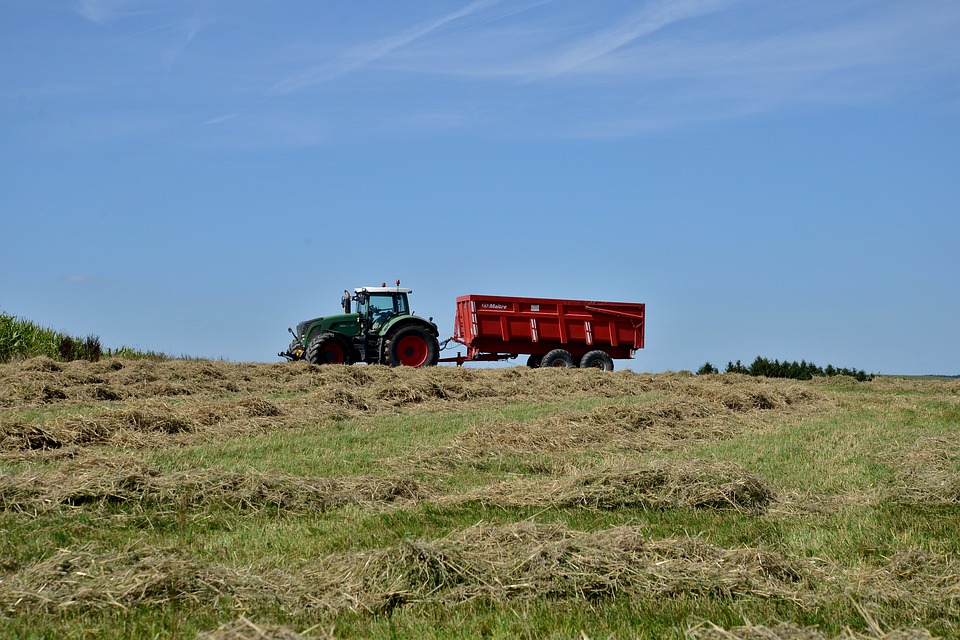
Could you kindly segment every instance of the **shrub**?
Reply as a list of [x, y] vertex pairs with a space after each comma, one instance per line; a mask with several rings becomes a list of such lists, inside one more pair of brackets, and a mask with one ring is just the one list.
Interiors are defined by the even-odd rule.
[[699, 375], [712, 374], [716, 374], [720, 372], [711, 362], [707, 361], [697, 370], [696, 374]]

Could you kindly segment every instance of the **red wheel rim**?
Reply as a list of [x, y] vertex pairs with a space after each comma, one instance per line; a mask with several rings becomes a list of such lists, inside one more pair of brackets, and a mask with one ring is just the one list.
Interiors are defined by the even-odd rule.
[[321, 350], [320, 357], [322, 363], [329, 364], [343, 364], [345, 361], [345, 355], [341, 345], [334, 343], [330, 343]]
[[414, 335], [409, 335], [401, 339], [396, 346], [396, 355], [401, 365], [413, 367], [419, 367], [425, 364], [427, 360], [429, 352], [426, 341], [421, 337]]

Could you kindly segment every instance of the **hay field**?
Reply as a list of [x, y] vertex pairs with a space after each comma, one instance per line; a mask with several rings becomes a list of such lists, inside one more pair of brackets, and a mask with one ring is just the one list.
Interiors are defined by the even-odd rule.
[[0, 638], [517, 638], [960, 638], [960, 382], [879, 378], [865, 383], [835, 378], [801, 382], [723, 375], [605, 373], [592, 370], [345, 367], [108, 359], [94, 364], [37, 358], [0, 366]]

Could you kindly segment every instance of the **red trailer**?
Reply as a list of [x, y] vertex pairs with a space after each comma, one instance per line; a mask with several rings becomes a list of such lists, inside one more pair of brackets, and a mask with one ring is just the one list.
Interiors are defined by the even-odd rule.
[[468, 354], [439, 360], [445, 362], [493, 361], [513, 358], [529, 353], [528, 366], [591, 367], [613, 370], [613, 359], [632, 358], [635, 351], [644, 347], [645, 304], [639, 303], [608, 302], [480, 295], [458, 296], [453, 340], [466, 346]]

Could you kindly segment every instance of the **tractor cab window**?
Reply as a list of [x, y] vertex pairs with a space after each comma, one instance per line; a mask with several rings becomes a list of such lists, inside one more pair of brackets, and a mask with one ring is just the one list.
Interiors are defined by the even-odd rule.
[[407, 296], [388, 293], [372, 293], [367, 296], [363, 296], [358, 300], [357, 313], [370, 319], [370, 323], [374, 325], [382, 324], [396, 315], [410, 313], [407, 303]]

